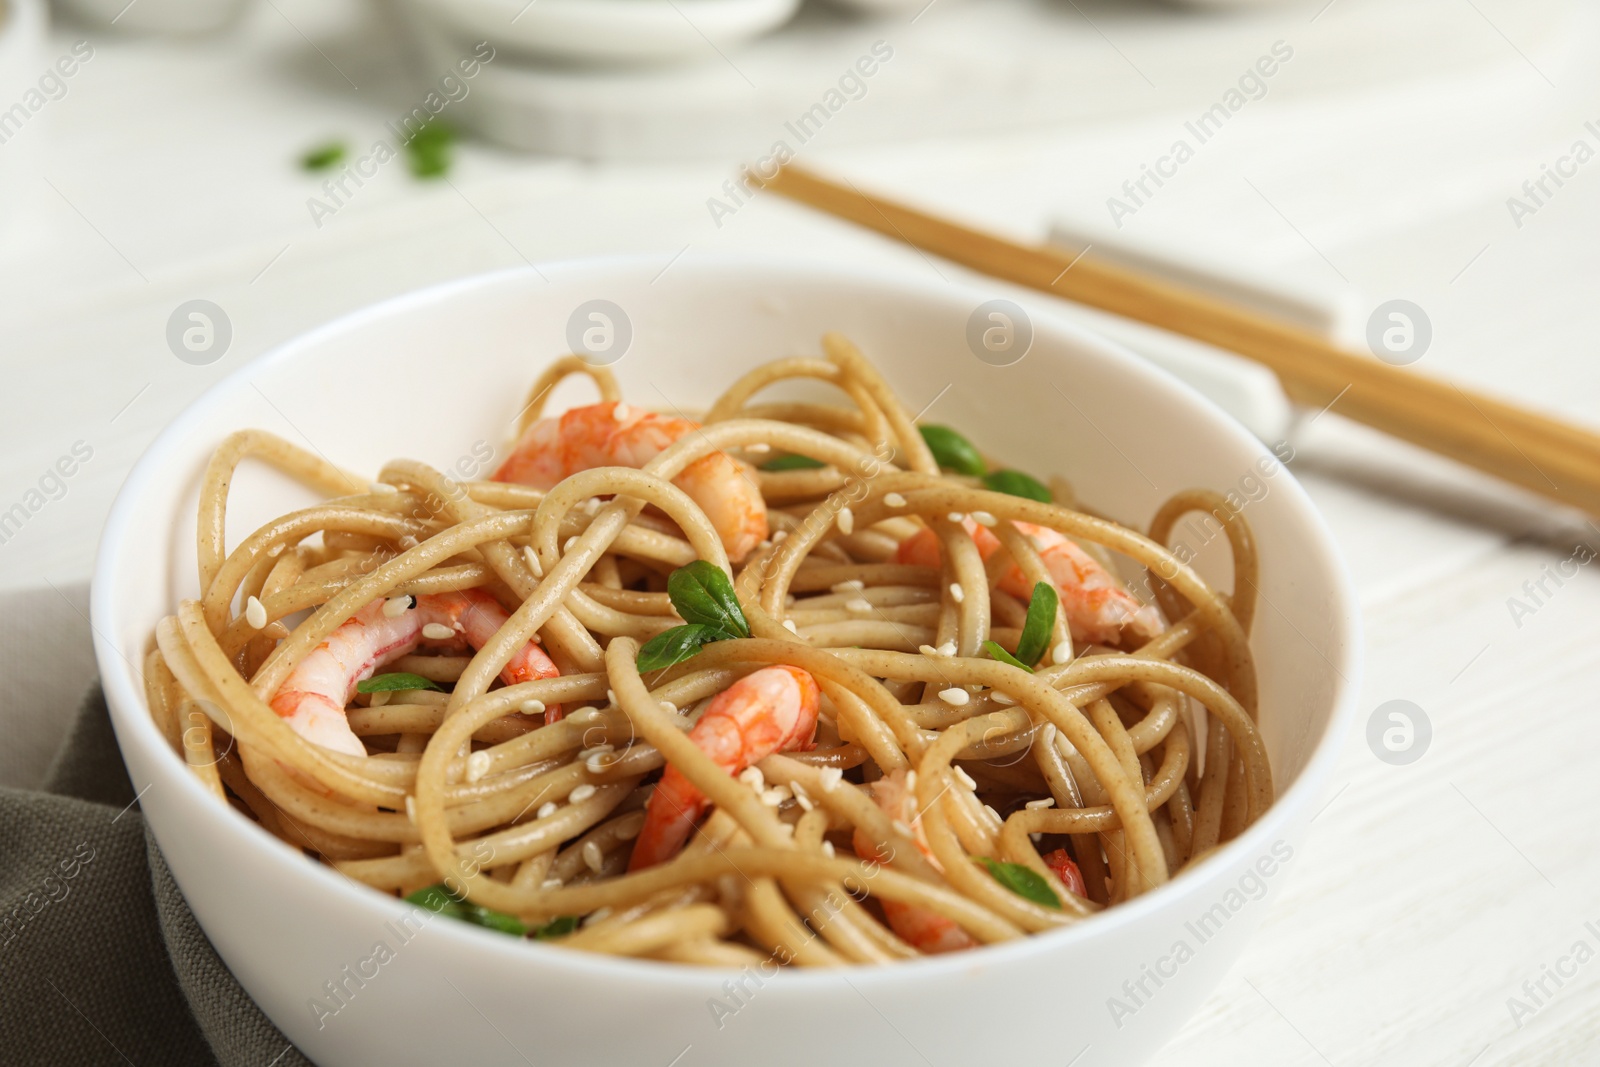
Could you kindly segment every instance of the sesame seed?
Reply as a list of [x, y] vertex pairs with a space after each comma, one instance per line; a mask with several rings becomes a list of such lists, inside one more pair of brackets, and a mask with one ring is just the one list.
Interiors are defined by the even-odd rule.
[[615, 831], [615, 836], [618, 841], [627, 841], [635, 839], [638, 835], [641, 828], [641, 824], [626, 824], [618, 827]]
[[738, 780], [759, 793], [765, 791], [765, 784], [763, 772], [757, 767], [751, 765], [738, 775]]
[[984, 810], [997, 822], [1003, 822], [1002, 818], [996, 809], [992, 805], [984, 804]]
[[972, 513], [972, 518], [980, 525], [986, 527], [993, 527], [997, 525], [997, 519], [989, 512], [980, 510]]
[[613, 418], [618, 422], [624, 422], [633, 416], [633, 409], [627, 403], [618, 401], [613, 408]]
[[1070, 641], [1063, 641], [1055, 645], [1052, 651], [1052, 659], [1054, 663], [1059, 664], [1070, 662], [1073, 657], [1073, 649]]
[[843, 777], [843, 770], [837, 767], [823, 767], [819, 774], [824, 792], [830, 792], [839, 785]]
[[939, 655], [939, 650], [931, 645], [924, 644], [919, 646], [919, 652], [924, 655], [929, 656], [935, 656]]
[[972, 777], [964, 768], [958, 767], [952, 767], [953, 771], [966, 787], [975, 791], [978, 787], [976, 781]]
[[845, 606], [847, 610], [853, 613], [868, 613], [873, 610], [873, 606], [870, 601], [859, 597], [848, 600]]
[[906, 500], [904, 496], [896, 492], [890, 492], [884, 496], [883, 501], [888, 507], [895, 508], [902, 508], [906, 506]]
[[1055, 802], [1054, 798], [1044, 798], [1027, 802], [1025, 805], [1026, 809], [1035, 810], [1047, 809], [1054, 806]]
[[907, 837], [913, 836], [913, 831], [910, 825], [903, 820], [899, 819], [895, 819], [892, 824], [893, 828], [899, 833]]
[[541, 819], [547, 818], [556, 813], [560, 806], [555, 801], [549, 801], [542, 805], [537, 811], [537, 817]]
[[381, 613], [388, 618], [397, 618], [412, 607], [416, 600], [407, 594], [401, 596], [386, 598]]
[[398, 539], [396, 543], [399, 548], [403, 551], [408, 551], [417, 547], [419, 543], [418, 539], [414, 536], [407, 534]]
[[755, 442], [745, 446], [747, 451], [754, 453], [763, 454], [771, 451], [771, 445], [765, 442]]
[[677, 715], [679, 711], [678, 707], [670, 701], [663, 700], [658, 702], [661, 710], [670, 715]]
[[415, 797], [411, 795], [405, 796], [404, 808], [408, 821], [414, 824], [416, 823]]
[[781, 805], [786, 798], [787, 800], [786, 791], [782, 791], [777, 787], [765, 790], [760, 794], [760, 798], [763, 805], [775, 808]]
[[965, 596], [964, 590], [960, 583], [951, 583], [949, 586], [949, 592], [951, 597], [955, 603], [960, 604], [964, 602]]
[[579, 537], [575, 535], [568, 538], [562, 547], [562, 552], [568, 552], [578, 543]]
[[609, 917], [612, 913], [612, 909], [608, 906], [599, 909], [594, 912], [584, 920], [584, 925], [587, 926], [600, 922]]
[[563, 887], [563, 883], [560, 878], [552, 877], [544, 880], [540, 887], [544, 889], [558, 889]]
[[950, 705], [958, 707], [967, 705], [970, 699], [970, 694], [964, 689], [953, 687], [939, 691], [939, 698]]
[[382, 495], [397, 494], [399, 491], [396, 486], [382, 482], [373, 482], [370, 487], [372, 492]]
[[917, 772], [914, 770], [908, 770], [905, 779], [905, 786], [908, 791], [915, 792], [917, 779]]
[[863, 590], [865, 586], [864, 580], [859, 579], [852, 579], [834, 584], [829, 591], [835, 594], [842, 594], [852, 592], [858, 592]]
[[583, 510], [586, 514], [593, 515], [599, 511], [602, 505], [602, 501], [597, 497], [590, 497], [583, 505]]
[[780, 543], [788, 537], [788, 531], [784, 530], [780, 530], [773, 534], [772, 538], [773, 544]]
[[948, 641], [938, 646], [937, 652], [940, 656], [949, 657], [955, 656], [957, 651], [957, 644], [953, 641]]
[[1012, 706], [1016, 705], [1017, 701], [1007, 693], [997, 690], [991, 690], [989, 695], [994, 702], [1003, 706]]
[[265, 608], [259, 599], [252, 595], [246, 600], [245, 617], [249, 626], [257, 631], [267, 626], [268, 618]]
[[574, 804], [580, 803], [589, 799], [594, 796], [597, 791], [596, 787], [592, 784], [588, 783], [583, 783], [572, 790], [568, 797], [568, 802]]
[[584, 863], [593, 873], [600, 873], [604, 864], [604, 855], [598, 843], [592, 839], [584, 843], [581, 850], [581, 855]]
[[491, 769], [492, 756], [486, 751], [478, 751], [473, 753], [467, 758], [466, 771], [466, 780], [470, 783], [480, 781]]
[[530, 715], [534, 715], [543, 714], [547, 708], [543, 701], [535, 699], [521, 701], [519, 708], [522, 713]]
[[606, 696], [609, 703], [613, 705], [617, 705], [617, 699], [613, 689], [608, 688], [606, 691]]
[[795, 622], [791, 619], [785, 619], [782, 624], [790, 633], [798, 635], [798, 631]]
[[842, 534], [848, 535], [853, 532], [854, 520], [854, 515], [852, 509], [847, 506], [840, 509], [836, 517], [836, 523], [838, 528]]
[[568, 720], [580, 725], [596, 724], [604, 720], [604, 714], [596, 708], [586, 707], [574, 713]]
[[822, 850], [824, 854], [830, 858], [836, 857], [836, 850], [834, 844], [830, 841], [824, 840], [822, 843]]
[[393, 694], [387, 691], [383, 691], [370, 694], [369, 707], [380, 707], [388, 704]]
[[597, 775], [605, 773], [614, 761], [607, 759], [608, 753], [602, 753], [590, 756], [585, 761], [585, 767], [589, 773]]
[[952, 512], [947, 514], [947, 518], [950, 522], [957, 523], [963, 523], [966, 516], [962, 513], [958, 512]]
[[613, 753], [615, 750], [614, 746], [608, 743], [604, 743], [582, 750], [579, 754], [579, 759], [586, 761], [596, 756]]
[[815, 805], [811, 798], [799, 781], [790, 783], [790, 788], [795, 799], [804, 811], [808, 812], [813, 810]]
[[527, 564], [535, 577], [543, 577], [542, 566], [537, 555], [531, 546], [524, 546], [523, 551], [524, 557]]
[[429, 623], [422, 628], [422, 636], [430, 640], [447, 640], [453, 638], [456, 632], [452, 627], [438, 623]]

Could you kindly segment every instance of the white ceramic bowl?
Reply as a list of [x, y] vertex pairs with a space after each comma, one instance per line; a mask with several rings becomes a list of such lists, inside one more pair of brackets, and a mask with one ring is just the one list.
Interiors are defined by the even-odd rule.
[[[261, 358], [209, 391], [159, 437], [129, 477], [107, 523], [92, 593], [97, 655], [121, 747], [150, 825], [199, 921], [233, 972], [289, 1037], [323, 1067], [377, 1064], [671, 1064], [897, 1064], [1014, 1062], [1089, 1065], [1136, 1064], [1168, 1040], [1234, 960], [1286, 873], [1351, 722], [1359, 670], [1357, 606], [1326, 528], [1293, 477], [1279, 469], [1248, 509], [1264, 557], [1257, 631], [1264, 733], [1281, 797], [1249, 832], [1172, 884], [1068, 930], [968, 953], [884, 968], [744, 978], [745, 994], [729, 995], [731, 973], [591, 956], [437, 920], [403, 942], [395, 930], [408, 908], [296, 853], [206, 794], [161, 739], [145, 708], [137, 667], [157, 620], [194, 592], [194, 500], [206, 456], [230, 430], [264, 426], [369, 473], [396, 455], [448, 466], [482, 440], [503, 447], [528, 383], [548, 359], [564, 353], [573, 310], [594, 298], [615, 302], [631, 320], [632, 346], [613, 368], [639, 404], [696, 408], [759, 360], [817, 351], [822, 332], [840, 329], [860, 343], [914, 408], [949, 386], [928, 416], [965, 429], [984, 448], [1030, 470], [1066, 474], [1095, 505], [1138, 525], [1177, 487], [1239, 488], [1268, 457], [1260, 444], [1196, 394], [1097, 337], [1032, 308], [1033, 348], [1009, 368], [979, 362], [965, 340], [974, 309], [998, 293], [761, 259], [684, 257], [658, 276], [667, 258], [585, 261], [473, 278], [398, 298], [332, 323]], [[237, 479], [229, 541], [309, 497], [251, 464]], [[334, 982], [349, 992], [331, 1018], [311, 1006]], [[370, 963], [381, 941], [394, 959]]]
[[413, 21], [423, 33], [431, 24], [464, 41], [484, 40], [514, 52], [578, 63], [656, 63], [697, 59], [716, 62], [719, 50], [733, 48], [789, 22], [801, 0], [505, 0], [405, 0], [415, 14]]
[[136, 4], [125, 0], [56, 0], [59, 4], [88, 25], [101, 29], [112, 29], [125, 32], [190, 36], [215, 32], [233, 23], [251, 0], [137, 0]]

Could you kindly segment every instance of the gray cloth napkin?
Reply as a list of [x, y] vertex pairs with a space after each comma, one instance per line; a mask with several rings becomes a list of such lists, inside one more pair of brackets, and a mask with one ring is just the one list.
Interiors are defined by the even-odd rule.
[[[198, 925], [143, 822], [113, 734], [102, 695], [97, 688], [84, 701], [39, 790], [0, 787], [0, 1064], [143, 1067], [306, 1067], [310, 1065], [244, 992]], [[16, 709], [7, 709], [6, 719], [16, 722]]]

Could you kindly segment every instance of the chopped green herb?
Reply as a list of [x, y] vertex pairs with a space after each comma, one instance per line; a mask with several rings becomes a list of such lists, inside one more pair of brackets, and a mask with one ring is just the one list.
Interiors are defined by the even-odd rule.
[[1033, 668], [1012, 655], [997, 643], [991, 640], [984, 642], [982, 646], [992, 658], [998, 661], [1030, 673], [1034, 672]]
[[704, 644], [726, 637], [715, 628], [697, 624], [687, 624], [664, 631], [647, 641], [640, 649], [637, 660], [637, 668], [641, 673], [665, 669], [685, 660], [696, 654]]
[[978, 451], [964, 436], [948, 427], [937, 425], [925, 425], [918, 428], [939, 466], [968, 476], [983, 476], [987, 470], [987, 465]]
[[1055, 588], [1047, 582], [1038, 582], [1034, 586], [1023, 630], [1018, 643], [1016, 658], [1022, 662], [1032, 666], [1037, 664], [1049, 647], [1058, 611], [1059, 597]]
[[563, 937], [576, 931], [580, 921], [577, 916], [560, 916], [545, 924], [534, 928], [533, 935], [537, 940], [553, 940]]
[[378, 675], [357, 684], [357, 692], [365, 694], [411, 690], [428, 690], [443, 691], [441, 686], [429, 679], [413, 673], [398, 672]]
[[826, 466], [824, 463], [807, 456], [796, 454], [788, 454], [774, 458], [761, 465], [760, 469], [769, 472], [775, 472], [816, 469]]
[[750, 631], [731, 580], [725, 571], [708, 561], [698, 560], [672, 572], [668, 580], [668, 592], [673, 605], [686, 622], [704, 625], [731, 637], [750, 637]]
[[454, 132], [449, 125], [436, 121], [431, 121], [415, 132], [406, 143], [407, 154], [411, 173], [418, 178], [427, 179], [443, 177], [451, 167]]
[[314, 172], [329, 169], [345, 160], [347, 153], [347, 147], [343, 141], [332, 141], [313, 148], [304, 153], [300, 161], [303, 170]]
[[406, 901], [428, 910], [463, 922], [519, 937], [525, 936], [529, 929], [513, 916], [465, 901], [441, 883], [414, 892], [406, 897]]
[[1030, 475], [1014, 470], [998, 470], [983, 476], [984, 485], [990, 490], [1045, 503], [1051, 503], [1054, 497], [1045, 486]]
[[1017, 895], [1042, 906], [1056, 910], [1061, 910], [1060, 900], [1044, 878], [1031, 868], [1013, 863], [996, 861], [986, 857], [977, 857], [979, 861], [998, 882]]

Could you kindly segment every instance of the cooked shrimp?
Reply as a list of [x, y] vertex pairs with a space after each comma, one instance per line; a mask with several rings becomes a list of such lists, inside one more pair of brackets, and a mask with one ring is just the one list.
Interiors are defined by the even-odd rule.
[[[299, 664], [271, 699], [271, 706], [301, 736], [330, 750], [365, 757], [366, 749], [347, 724], [346, 707], [355, 694], [357, 684], [373, 676], [380, 667], [422, 646], [443, 650], [458, 650], [465, 644], [477, 649], [488, 642], [510, 617], [490, 593], [477, 589], [408, 598], [411, 605], [391, 616], [390, 600], [379, 600], [367, 605], [339, 627]], [[558, 676], [559, 670], [539, 646], [530, 641], [514, 656], [500, 675], [509, 684]]]
[[[915, 905], [884, 899], [880, 903], [889, 926], [906, 943], [926, 954], [937, 954], [974, 948], [978, 944], [954, 921], [934, 911]], [[897, 823], [909, 828], [914, 844], [936, 869], [942, 871], [942, 867], [929, 846], [925, 837], [914, 792], [908, 786], [905, 772], [897, 770], [871, 784], [868, 788], [879, 807]], [[874, 849], [871, 842], [857, 829], [853, 839], [853, 848], [864, 859], [883, 859]]]
[[[794, 666], [778, 665], [755, 671], [713, 698], [687, 736], [730, 775], [736, 775], [772, 753], [812, 749], [820, 701], [819, 687], [810, 673]], [[639, 870], [668, 860], [681, 849], [710, 802], [676, 767], [669, 765], [648, 802], [646, 817], [632, 853], [629, 870]]]
[[[1154, 607], [1142, 603], [1123, 588], [1106, 569], [1069, 538], [1052, 529], [1018, 521], [1014, 525], [1034, 544], [1058, 591], [1063, 611], [1076, 643], [1118, 644], [1125, 635], [1147, 641], [1161, 631], [1161, 621]], [[926, 528], [900, 542], [894, 561], [898, 563], [939, 568], [942, 559], [937, 534]], [[1003, 549], [1000, 541], [991, 531], [967, 517], [963, 525], [972, 536], [984, 561]], [[997, 584], [1002, 590], [1027, 602], [1033, 586], [1015, 563], [1002, 574]]]
[[[541, 419], [530, 425], [493, 478], [497, 481], [514, 482], [548, 490], [572, 474], [597, 467], [616, 466], [640, 468], [683, 436], [700, 428], [698, 424], [686, 419], [664, 416], [616, 401], [567, 410], [561, 417]], [[738, 563], [768, 535], [766, 504], [750, 466], [723, 452], [713, 452], [690, 465], [673, 480], [705, 513], [718, 533], [731, 560]]]
[[1041, 857], [1043, 861], [1055, 874], [1068, 891], [1082, 898], [1087, 899], [1086, 883], [1079, 868], [1065, 849], [1057, 849]]

